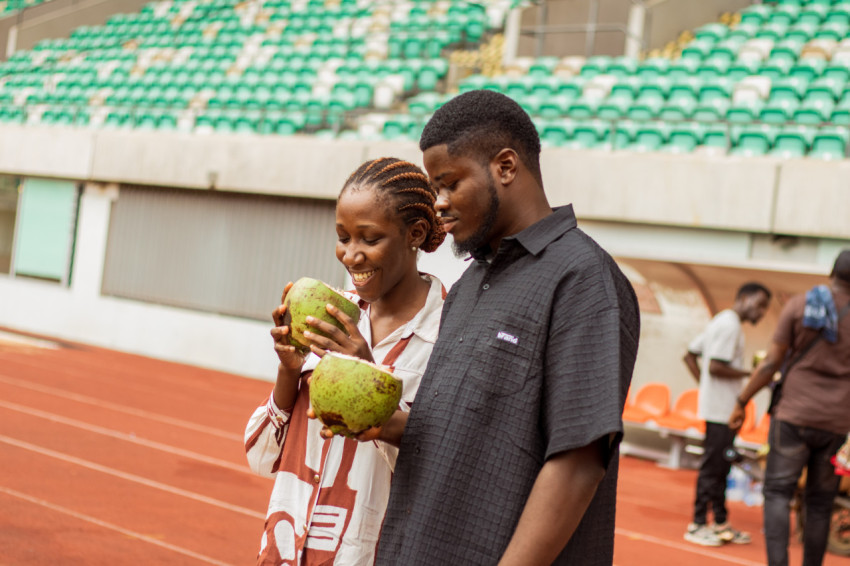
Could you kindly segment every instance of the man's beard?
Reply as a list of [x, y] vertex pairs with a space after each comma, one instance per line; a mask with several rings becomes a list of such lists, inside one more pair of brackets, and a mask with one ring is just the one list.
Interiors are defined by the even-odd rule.
[[499, 201], [494, 181], [490, 177], [488, 188], [489, 198], [489, 206], [480, 226], [470, 237], [461, 242], [454, 240], [452, 246], [454, 252], [457, 257], [463, 257], [486, 244], [489, 236], [498, 214], [499, 205]]

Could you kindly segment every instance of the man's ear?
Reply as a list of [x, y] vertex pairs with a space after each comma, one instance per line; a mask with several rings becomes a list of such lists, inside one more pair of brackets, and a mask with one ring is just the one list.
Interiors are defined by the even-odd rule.
[[492, 163], [496, 180], [501, 181], [502, 185], [508, 185], [515, 179], [519, 165], [519, 157], [515, 150], [508, 148], [504, 148], [493, 158]]

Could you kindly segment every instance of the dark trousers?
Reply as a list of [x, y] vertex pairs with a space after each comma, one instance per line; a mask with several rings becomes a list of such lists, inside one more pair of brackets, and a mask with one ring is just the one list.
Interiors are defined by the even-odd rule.
[[838, 491], [840, 478], [835, 473], [830, 460], [845, 440], [845, 436], [822, 430], [795, 425], [774, 419], [771, 423], [769, 433], [770, 449], [767, 460], [763, 492], [764, 496], [764, 526], [769, 566], [787, 566], [790, 523], [790, 505], [803, 469], [808, 468], [804, 495], [805, 515], [803, 566], [821, 566], [827, 545], [833, 502]]
[[704, 452], [701, 460], [696, 489], [696, 496], [693, 522], [697, 524], [706, 524], [709, 507], [713, 514], [715, 523], [725, 523], [727, 519], [727, 513], [725, 497], [726, 482], [731, 466], [731, 462], [725, 455], [727, 449], [733, 447], [735, 433], [725, 424], [710, 422], [706, 422], [706, 430], [703, 444]]

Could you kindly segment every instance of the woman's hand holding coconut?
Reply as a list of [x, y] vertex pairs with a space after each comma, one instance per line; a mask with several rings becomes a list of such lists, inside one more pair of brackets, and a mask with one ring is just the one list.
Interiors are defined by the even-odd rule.
[[311, 316], [306, 317], [307, 324], [323, 333], [325, 335], [308, 331], [304, 331], [304, 337], [312, 342], [310, 346], [311, 351], [320, 357], [324, 356], [326, 352], [330, 351], [360, 358], [374, 363], [373, 355], [368, 343], [357, 327], [357, 322], [333, 305], [329, 304], [326, 307], [327, 312], [340, 322], [344, 328], [344, 331], [331, 324]]

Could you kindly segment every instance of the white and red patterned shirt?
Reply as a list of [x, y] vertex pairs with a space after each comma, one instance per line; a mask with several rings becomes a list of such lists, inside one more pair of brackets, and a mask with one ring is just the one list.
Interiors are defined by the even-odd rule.
[[[255, 473], [275, 479], [257, 563], [262, 565], [335, 566], [373, 565], [381, 526], [386, 508], [397, 449], [382, 442], [363, 443], [338, 436], [328, 440], [320, 437], [321, 423], [305, 417], [309, 404], [308, 386], [305, 379], [319, 361], [312, 353], [305, 363], [296, 404], [290, 413], [275, 406], [272, 396], [254, 412], [246, 428], [245, 441], [248, 463]], [[422, 274], [431, 286], [424, 306], [412, 320], [392, 333], [373, 348], [374, 360], [393, 367], [393, 374], [403, 381], [403, 409], [413, 400], [437, 337], [445, 290], [437, 277]], [[358, 328], [368, 342], [372, 342], [368, 304], [358, 321]]]

